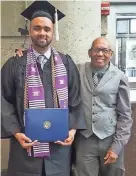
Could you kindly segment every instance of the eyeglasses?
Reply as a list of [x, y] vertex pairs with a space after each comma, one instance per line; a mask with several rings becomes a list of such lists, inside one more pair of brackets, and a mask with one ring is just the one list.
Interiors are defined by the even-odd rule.
[[92, 52], [97, 54], [100, 53], [101, 50], [103, 54], [106, 55], [112, 54], [114, 52], [110, 49], [106, 48], [92, 48], [92, 50], [91, 48]]

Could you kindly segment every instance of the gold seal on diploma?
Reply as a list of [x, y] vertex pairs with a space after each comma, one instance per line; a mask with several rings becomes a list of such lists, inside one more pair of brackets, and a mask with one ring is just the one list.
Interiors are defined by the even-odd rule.
[[43, 124], [43, 126], [45, 129], [49, 129], [51, 126], [51, 122], [47, 121], [46, 120]]

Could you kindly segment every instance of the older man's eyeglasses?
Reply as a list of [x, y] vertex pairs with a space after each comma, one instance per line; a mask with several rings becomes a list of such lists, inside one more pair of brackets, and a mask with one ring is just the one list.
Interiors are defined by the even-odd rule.
[[101, 50], [101, 52], [105, 55], [108, 55], [113, 53], [114, 52], [110, 49], [106, 48], [93, 48], [91, 49], [93, 53], [99, 54]]

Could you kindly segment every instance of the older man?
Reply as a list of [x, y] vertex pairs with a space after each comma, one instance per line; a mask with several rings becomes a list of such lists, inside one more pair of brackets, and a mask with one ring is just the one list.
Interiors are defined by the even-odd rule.
[[77, 135], [75, 147], [76, 149], [76, 158], [75, 169], [78, 176], [123, 176], [125, 171], [124, 166], [123, 152], [124, 146], [128, 141], [132, 124], [131, 111], [130, 101], [129, 96], [129, 88], [127, 79], [123, 72], [114, 66], [110, 61], [113, 53], [107, 39], [100, 37], [93, 41], [92, 46], [88, 52], [91, 62], [79, 65], [79, 69], [81, 78], [81, 95], [83, 103], [83, 108], [85, 112], [85, 116], [87, 124], [87, 130], [80, 131]]

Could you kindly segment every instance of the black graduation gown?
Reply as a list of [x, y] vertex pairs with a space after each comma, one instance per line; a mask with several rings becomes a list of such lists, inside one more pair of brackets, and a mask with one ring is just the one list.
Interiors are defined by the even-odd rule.
[[[22, 148], [18, 141], [13, 137], [16, 132], [24, 132], [24, 124], [23, 119], [24, 105], [23, 107], [24, 99], [24, 84], [26, 61], [26, 50], [21, 58], [13, 57], [9, 59], [3, 67], [1, 71], [1, 92], [3, 97], [2, 100], [2, 132], [1, 134], [2, 138], [11, 138], [10, 146], [10, 150], [8, 170], [8, 176], [41, 176], [42, 169], [43, 159], [37, 158], [29, 157], [26, 150]], [[85, 129], [86, 127], [85, 122], [83, 118], [83, 113], [80, 107], [81, 103], [80, 94], [80, 79], [79, 74], [77, 68], [70, 57], [71, 56], [65, 55], [59, 53], [66, 68], [68, 76], [68, 92], [69, 110], [70, 112], [69, 117], [70, 121], [69, 128], [72, 129]], [[70, 166], [70, 162], [71, 146], [61, 146], [54, 143], [50, 143], [50, 149], [51, 155], [48, 159], [44, 159], [44, 165], [45, 163], [46, 176], [69, 176]], [[53, 107], [52, 90], [51, 67], [51, 59], [49, 59], [44, 66], [44, 69], [42, 70], [38, 67], [43, 84], [45, 93], [45, 99], [46, 107], [49, 108]]]

